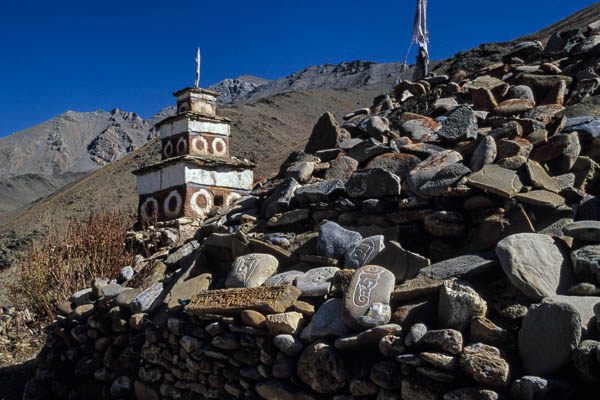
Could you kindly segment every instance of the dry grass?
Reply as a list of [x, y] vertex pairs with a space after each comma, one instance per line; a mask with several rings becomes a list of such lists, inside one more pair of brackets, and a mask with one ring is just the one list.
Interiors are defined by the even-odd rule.
[[133, 255], [126, 247], [126, 230], [133, 220], [117, 211], [101, 211], [90, 216], [86, 223], [71, 220], [63, 232], [52, 230], [40, 242], [32, 244], [27, 255], [20, 260], [16, 269], [20, 274], [19, 279], [11, 285], [11, 292], [14, 298], [24, 300], [28, 308], [41, 317], [53, 318], [57, 304], [67, 300], [76, 291], [89, 287], [91, 280], [96, 277], [116, 278], [123, 266], [132, 264]]

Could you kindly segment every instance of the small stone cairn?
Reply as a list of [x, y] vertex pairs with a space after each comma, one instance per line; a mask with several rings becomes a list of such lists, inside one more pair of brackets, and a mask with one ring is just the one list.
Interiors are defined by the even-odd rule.
[[[24, 398], [183, 399], [444, 399], [597, 399], [600, 381], [600, 165], [600, 114], [597, 102], [600, 85], [600, 22], [588, 27], [557, 33], [544, 48], [539, 42], [522, 42], [504, 56], [504, 62], [473, 72], [455, 71], [452, 76], [432, 75], [419, 82], [400, 81], [391, 95], [377, 96], [372, 107], [347, 114], [341, 127], [328, 112], [317, 123], [305, 150], [291, 153], [276, 177], [256, 185], [251, 194], [210, 212], [200, 228], [185, 231], [183, 244], [168, 246], [124, 269], [116, 282], [98, 278], [60, 307], [52, 336], [38, 358], [36, 377], [27, 385]], [[167, 236], [174, 234], [167, 226], [157, 228]]]

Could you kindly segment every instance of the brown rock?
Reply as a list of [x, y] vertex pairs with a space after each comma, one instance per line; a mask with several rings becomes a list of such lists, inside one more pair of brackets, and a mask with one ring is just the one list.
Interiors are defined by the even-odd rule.
[[266, 318], [263, 314], [253, 310], [243, 310], [240, 315], [242, 322], [247, 325], [258, 328], [264, 328], [266, 325]]
[[490, 90], [486, 88], [474, 88], [470, 90], [472, 98], [474, 110], [483, 110], [490, 111], [496, 108], [498, 104], [494, 96]]
[[479, 383], [493, 386], [504, 387], [508, 385], [510, 376], [510, 370], [508, 362], [501, 356], [500, 352], [497, 348], [479, 343], [477, 343], [465, 347], [460, 357], [460, 365], [463, 370]]
[[244, 310], [249, 309], [270, 313], [277, 313], [286, 311], [302, 293], [299, 289], [293, 286], [283, 286], [281, 287], [267, 287], [226, 289], [206, 291], [197, 294], [186, 307], [186, 312], [191, 315], [199, 315], [209, 313], [239, 313]]
[[535, 106], [535, 101], [528, 99], [510, 99], [502, 102], [493, 110], [494, 114], [502, 116], [510, 116], [520, 114], [525, 112], [531, 109]]
[[523, 186], [518, 176], [515, 172], [493, 164], [484, 166], [481, 170], [470, 175], [467, 180], [468, 185], [493, 193], [506, 198], [511, 198], [515, 195], [520, 192]]
[[376, 168], [380, 168], [388, 171], [396, 175], [401, 179], [405, 179], [409, 172], [421, 162], [419, 158], [413, 155], [401, 153], [388, 153], [376, 157], [366, 165], [365, 169]]

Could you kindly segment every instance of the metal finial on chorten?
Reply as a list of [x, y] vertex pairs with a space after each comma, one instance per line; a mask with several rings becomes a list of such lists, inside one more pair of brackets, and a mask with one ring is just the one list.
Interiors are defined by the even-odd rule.
[[196, 72], [195, 87], [197, 88], [199, 87], [200, 73], [200, 66], [201, 58], [200, 49], [199, 46], [197, 50], [196, 63]]

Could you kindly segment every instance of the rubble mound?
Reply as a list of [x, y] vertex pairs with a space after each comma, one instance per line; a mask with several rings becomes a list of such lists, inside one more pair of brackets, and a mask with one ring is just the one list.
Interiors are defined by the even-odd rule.
[[129, 236], [152, 254], [137, 257], [134, 266], [124, 266], [118, 279], [97, 278], [59, 307], [52, 335], [39, 357], [35, 379], [28, 383], [24, 398], [183, 399], [191, 398], [338, 399], [361, 397], [384, 399], [511, 399], [592, 398], [600, 386], [600, 165], [600, 117], [577, 106], [598, 96], [600, 87], [600, 37], [595, 25], [554, 35], [545, 46], [536, 41], [523, 42], [505, 50], [498, 63], [470, 73], [463, 71], [399, 82], [390, 93], [377, 96], [372, 107], [348, 113], [341, 124], [327, 113], [318, 122], [305, 149], [291, 154], [274, 177], [257, 184], [251, 194], [212, 212], [203, 222], [181, 219], [157, 224], [152, 231], [132, 231]]

